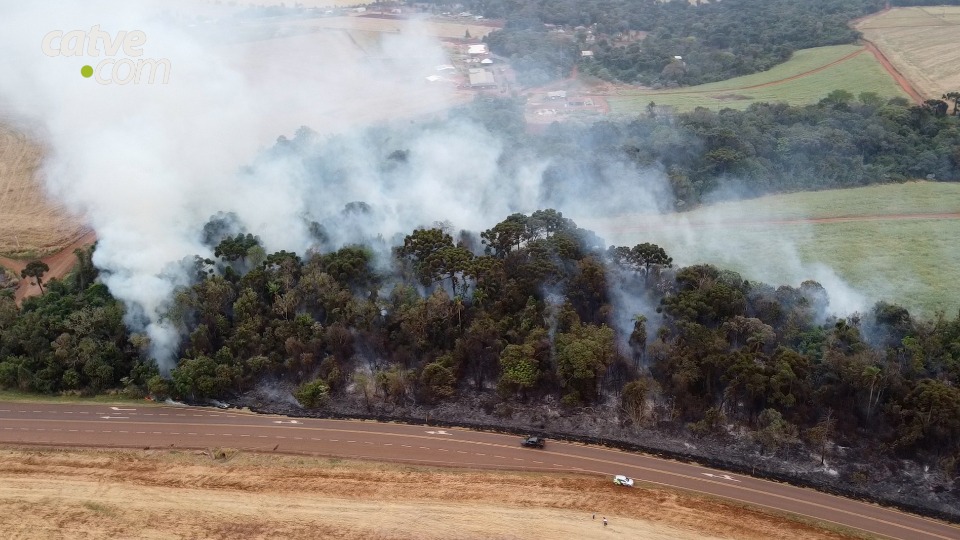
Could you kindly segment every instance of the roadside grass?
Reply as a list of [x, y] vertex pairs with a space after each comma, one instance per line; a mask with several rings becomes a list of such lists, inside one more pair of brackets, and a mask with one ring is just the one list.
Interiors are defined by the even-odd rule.
[[63, 395], [55, 395], [33, 394], [7, 389], [9, 390], [0, 390], [0, 402], [43, 403], [66, 403], [89, 404], [130, 405], [136, 405], [141, 407], [165, 405], [148, 400], [128, 398], [118, 395], [97, 395], [93, 396]]
[[787, 284], [796, 286], [805, 279], [817, 279], [832, 292], [831, 305], [839, 309], [869, 309], [879, 299], [902, 304], [917, 316], [932, 317], [938, 310], [953, 318], [960, 308], [960, 251], [955, 244], [960, 235], [960, 219], [919, 219], [830, 222], [754, 223], [750, 221], [770, 219], [822, 218], [919, 213], [960, 213], [960, 184], [917, 182], [904, 184], [782, 195], [708, 206], [690, 212], [654, 218], [647, 216], [623, 217], [605, 222], [583, 223], [587, 228], [593, 228], [610, 243], [626, 246], [648, 241], [662, 245], [680, 266], [706, 262], [740, 272], [745, 278], [775, 285]]
[[697, 107], [744, 109], [753, 103], [764, 102], [784, 102], [794, 105], [815, 103], [834, 90], [841, 89], [857, 95], [862, 92], [874, 92], [885, 98], [908, 97], [871, 54], [865, 51], [856, 56], [817, 72], [788, 81], [758, 88], [745, 88], [761, 84], [774, 83], [827, 65], [863, 48], [854, 44], [798, 50], [790, 60], [767, 71], [714, 83], [678, 89], [656, 90], [622, 89], [619, 96], [608, 96], [612, 114], [634, 114], [644, 111], [650, 102], [673, 107], [679, 111], [691, 110]]

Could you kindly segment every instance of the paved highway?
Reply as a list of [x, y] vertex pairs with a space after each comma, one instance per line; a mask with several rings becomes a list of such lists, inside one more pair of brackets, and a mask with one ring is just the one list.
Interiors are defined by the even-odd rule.
[[960, 540], [960, 527], [874, 505], [782, 484], [649, 456], [586, 445], [548, 441], [545, 450], [520, 448], [519, 437], [466, 430], [374, 422], [292, 418], [228, 410], [167, 406], [130, 406], [12, 403], [0, 403], [0, 443], [114, 447], [189, 448], [226, 447], [252, 451], [275, 451], [475, 468], [497, 468], [552, 471], [572, 471], [607, 475], [624, 474], [643, 482], [685, 489], [828, 521], [885, 537], [914, 540]]

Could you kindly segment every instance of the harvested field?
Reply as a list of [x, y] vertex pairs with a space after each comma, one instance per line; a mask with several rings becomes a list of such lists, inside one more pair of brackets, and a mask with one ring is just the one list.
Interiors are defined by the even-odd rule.
[[[480, 472], [306, 457], [243, 454], [218, 449], [207, 452], [76, 450], [0, 448], [0, 527], [11, 538], [150, 538], [431, 539], [530, 538], [533, 530], [536, 537], [589, 539], [617, 537], [671, 540], [735, 538], [748, 539], [840, 539], [849, 537], [790, 520], [709, 499], [657, 488], [617, 488], [604, 477], [516, 472]], [[607, 528], [601, 524], [604, 516], [610, 520]]]
[[84, 233], [85, 229], [81, 220], [69, 214], [64, 207], [50, 200], [46, 195], [41, 180], [36, 176], [42, 153], [42, 146], [0, 120], [0, 254], [15, 257], [33, 257], [55, 252], [68, 244]]
[[931, 6], [923, 7], [895, 8], [857, 22], [856, 28], [862, 32], [865, 38], [874, 43], [903, 75], [910, 80], [914, 87], [926, 98], [939, 98], [947, 92], [960, 90], [960, 14], [960, 6]]

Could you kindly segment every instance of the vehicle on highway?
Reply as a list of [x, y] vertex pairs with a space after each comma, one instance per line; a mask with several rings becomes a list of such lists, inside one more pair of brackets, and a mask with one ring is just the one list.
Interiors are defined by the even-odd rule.
[[541, 437], [532, 436], [526, 438], [521, 441], [521, 444], [523, 447], [544, 448], [545, 444], [545, 440]]
[[621, 475], [614, 475], [614, 484], [617, 485], [629, 487], [633, 487], [634, 483], [634, 479]]

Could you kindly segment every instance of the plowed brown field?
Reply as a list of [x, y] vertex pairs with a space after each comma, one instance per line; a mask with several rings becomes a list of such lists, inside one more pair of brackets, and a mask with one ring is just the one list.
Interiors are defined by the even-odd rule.
[[85, 232], [82, 221], [75, 216], [69, 214], [63, 206], [52, 201], [45, 193], [42, 182], [37, 173], [42, 153], [41, 146], [16, 130], [0, 122], [0, 253], [8, 255], [41, 255], [56, 252], [75, 240]]
[[149, 538], [428, 539], [486, 539], [571, 538], [590, 540], [610, 537], [672, 540], [736, 538], [745, 539], [839, 539], [848, 537], [775, 516], [669, 490], [644, 487], [630, 489], [614, 486], [608, 479], [592, 476], [514, 472], [481, 472], [305, 457], [207, 452], [39, 450], [0, 448], [0, 528], [8, 538]]

